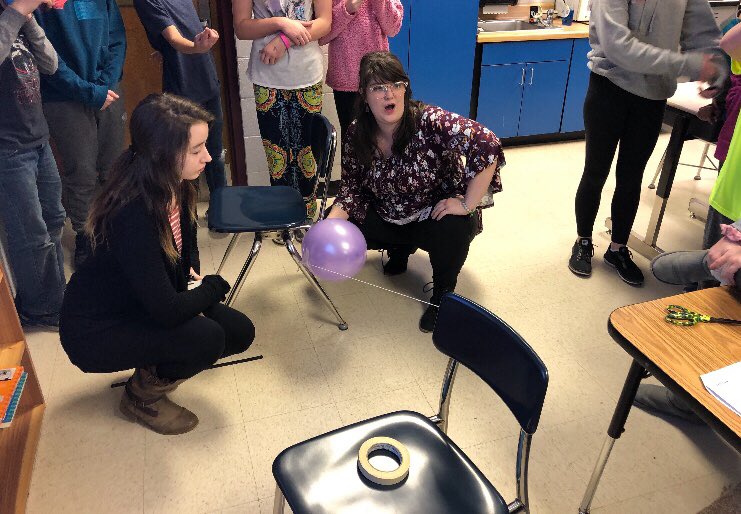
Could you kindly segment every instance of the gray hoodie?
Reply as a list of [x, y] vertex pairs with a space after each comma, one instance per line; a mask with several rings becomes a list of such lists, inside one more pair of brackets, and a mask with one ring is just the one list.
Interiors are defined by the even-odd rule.
[[589, 39], [592, 50], [588, 55], [590, 68], [594, 73], [604, 76], [623, 89], [644, 98], [663, 101], [674, 94], [678, 77], [685, 77], [690, 80], [697, 80], [703, 65], [703, 53], [721, 53], [718, 46], [721, 34], [713, 15], [708, 0], [592, 0]]

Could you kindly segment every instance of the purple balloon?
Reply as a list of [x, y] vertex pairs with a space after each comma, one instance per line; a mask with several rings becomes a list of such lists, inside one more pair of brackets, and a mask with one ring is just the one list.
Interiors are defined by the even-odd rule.
[[310, 228], [304, 237], [302, 244], [302, 261], [318, 278], [329, 281], [342, 281], [357, 274], [365, 263], [367, 250], [365, 238], [359, 229], [349, 221], [338, 219], [326, 219], [320, 221]]

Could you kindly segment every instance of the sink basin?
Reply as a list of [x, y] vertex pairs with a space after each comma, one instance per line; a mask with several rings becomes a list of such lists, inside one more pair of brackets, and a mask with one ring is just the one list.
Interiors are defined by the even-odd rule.
[[478, 21], [478, 32], [495, 32], [504, 31], [527, 30], [536, 30], [544, 28], [521, 20], [487, 20], [487, 21]]

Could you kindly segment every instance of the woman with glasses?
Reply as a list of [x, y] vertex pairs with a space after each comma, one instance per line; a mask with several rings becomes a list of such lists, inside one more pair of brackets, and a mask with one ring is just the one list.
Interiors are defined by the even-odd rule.
[[320, 40], [320, 45], [328, 44], [328, 65], [326, 82], [334, 91], [334, 100], [343, 137], [353, 119], [353, 110], [358, 94], [359, 85], [358, 81], [360, 60], [368, 52], [389, 50], [388, 38], [396, 36], [401, 28], [404, 8], [400, 0], [333, 0], [332, 27], [330, 32]]
[[342, 180], [339, 193], [328, 218], [348, 219], [359, 227], [370, 246], [389, 250], [389, 260], [384, 266], [384, 274], [394, 275], [406, 272], [409, 255], [419, 248], [428, 251], [433, 272], [433, 292], [430, 306], [420, 319], [419, 328], [424, 332], [432, 332], [437, 315], [437, 306], [443, 294], [454, 289], [473, 237], [481, 231], [481, 214], [478, 207], [485, 195], [501, 191], [499, 171], [505, 162], [500, 142], [493, 133], [478, 123], [447, 111], [412, 100], [409, 79], [398, 59], [387, 51], [365, 54], [360, 63], [359, 97], [355, 107], [355, 117], [344, 139], [342, 158]]

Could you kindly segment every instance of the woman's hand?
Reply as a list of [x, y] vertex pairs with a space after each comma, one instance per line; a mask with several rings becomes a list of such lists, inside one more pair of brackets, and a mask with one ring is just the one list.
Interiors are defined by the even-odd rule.
[[192, 267], [190, 269], [189, 276], [195, 281], [203, 280], [203, 276], [199, 275]]
[[463, 206], [459, 198], [448, 198], [438, 202], [433, 209], [431, 214], [431, 218], [438, 221], [447, 215], [458, 215], [463, 216], [469, 214]]
[[271, 65], [276, 63], [283, 57], [287, 50], [285, 45], [279, 36], [277, 36], [260, 51], [260, 56], [262, 63]]
[[310, 42], [312, 38], [308, 28], [311, 28], [313, 22], [309, 21], [303, 21], [288, 19], [290, 18], [280, 18], [282, 31], [291, 41], [295, 45], [304, 45]]

